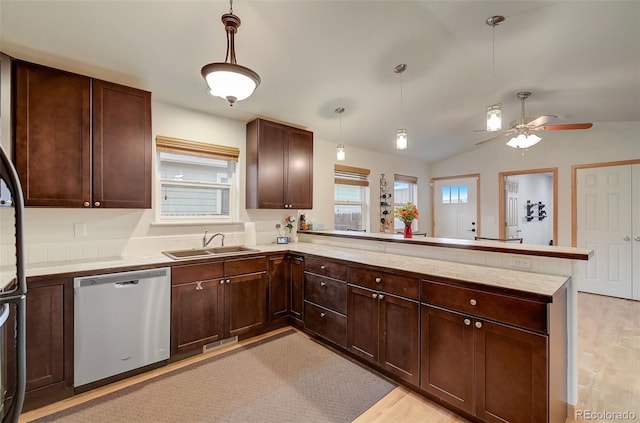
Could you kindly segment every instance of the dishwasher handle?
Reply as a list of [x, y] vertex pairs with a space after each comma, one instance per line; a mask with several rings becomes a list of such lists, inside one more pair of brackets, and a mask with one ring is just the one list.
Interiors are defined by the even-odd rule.
[[137, 285], [139, 282], [139, 280], [129, 280], [131, 281], [115, 282], [114, 285], [118, 288], [130, 286]]

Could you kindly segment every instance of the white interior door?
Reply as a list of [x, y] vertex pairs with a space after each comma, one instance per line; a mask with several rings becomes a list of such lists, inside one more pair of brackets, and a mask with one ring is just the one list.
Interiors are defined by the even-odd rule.
[[477, 177], [463, 178], [441, 179], [434, 181], [434, 196], [433, 200], [434, 208], [434, 237], [465, 239], [473, 240], [478, 231], [477, 218]]
[[506, 238], [519, 238], [521, 231], [519, 225], [518, 189], [519, 183], [517, 179], [509, 177], [505, 177], [505, 194], [504, 192], [505, 197], [506, 211], [505, 215], [506, 225]]
[[[638, 165], [621, 165], [602, 167], [578, 169], [576, 174], [577, 178], [577, 246], [594, 250], [594, 258], [586, 262], [581, 262], [578, 266], [577, 278], [578, 290], [599, 294], [631, 299], [640, 299], [638, 289], [638, 273], [637, 268], [634, 281], [632, 256], [638, 262], [640, 243], [633, 240], [633, 211], [634, 197], [640, 197], [638, 179], [636, 175], [635, 194], [632, 190], [632, 166], [634, 173], [640, 172]], [[640, 209], [636, 209], [636, 225]], [[634, 244], [638, 245], [634, 255]]]

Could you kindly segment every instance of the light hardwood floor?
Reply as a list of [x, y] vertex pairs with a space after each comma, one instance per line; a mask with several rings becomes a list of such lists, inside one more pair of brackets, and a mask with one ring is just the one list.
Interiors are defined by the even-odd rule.
[[[640, 302], [580, 293], [578, 299], [579, 332], [578, 337], [579, 400], [576, 409], [584, 415], [588, 412], [633, 412], [640, 422]], [[355, 423], [391, 423], [395, 422], [434, 423], [467, 422], [448, 410], [403, 387], [398, 387], [356, 419]], [[290, 329], [284, 328], [279, 330], [176, 363], [135, 377], [100, 388], [22, 415], [19, 422], [27, 422], [58, 411], [206, 358]], [[567, 422], [579, 422], [587, 420], [579, 416], [576, 420], [568, 418]], [[590, 420], [605, 422], [619, 421], [611, 418]]]

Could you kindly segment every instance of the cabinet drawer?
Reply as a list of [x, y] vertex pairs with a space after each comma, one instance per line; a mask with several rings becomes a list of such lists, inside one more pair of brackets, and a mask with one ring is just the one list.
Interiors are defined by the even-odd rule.
[[309, 273], [305, 273], [304, 295], [304, 299], [343, 314], [347, 314], [347, 283]]
[[250, 258], [227, 259], [224, 263], [224, 272], [225, 276], [232, 276], [236, 275], [260, 272], [267, 270], [267, 259], [263, 256]]
[[305, 327], [309, 330], [326, 339], [346, 349], [347, 341], [347, 320], [346, 316], [334, 312], [305, 301], [304, 316]]
[[465, 313], [498, 321], [540, 332], [547, 333], [547, 304], [528, 300], [522, 299], [439, 283], [423, 280], [421, 287], [421, 298], [422, 302], [444, 307]]
[[338, 263], [327, 260], [312, 258], [305, 258], [305, 271], [311, 272], [320, 275], [342, 280], [346, 280], [347, 276], [347, 265]]
[[172, 285], [176, 285], [189, 282], [206, 280], [219, 278], [223, 278], [223, 261], [215, 262], [204, 264], [177, 266], [172, 267], [171, 274]]
[[419, 301], [419, 279], [411, 277], [398, 275], [391, 273], [374, 270], [365, 269], [353, 267], [349, 267], [348, 276], [349, 283], [394, 294]]

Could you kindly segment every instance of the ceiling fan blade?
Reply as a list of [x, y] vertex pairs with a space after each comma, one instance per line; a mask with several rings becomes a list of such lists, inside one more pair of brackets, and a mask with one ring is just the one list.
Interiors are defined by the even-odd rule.
[[527, 127], [536, 127], [543, 126], [558, 118], [554, 115], [543, 115], [531, 121], [526, 124]]
[[594, 125], [591, 123], [572, 123], [570, 124], [566, 124], [548, 125], [542, 126], [537, 129], [547, 131], [560, 130], [566, 130], [589, 129]]
[[481, 141], [475, 144], [476, 145], [480, 145], [511, 135], [515, 131], [510, 131], [512, 130], [505, 132], [497, 135], [488, 139]]

